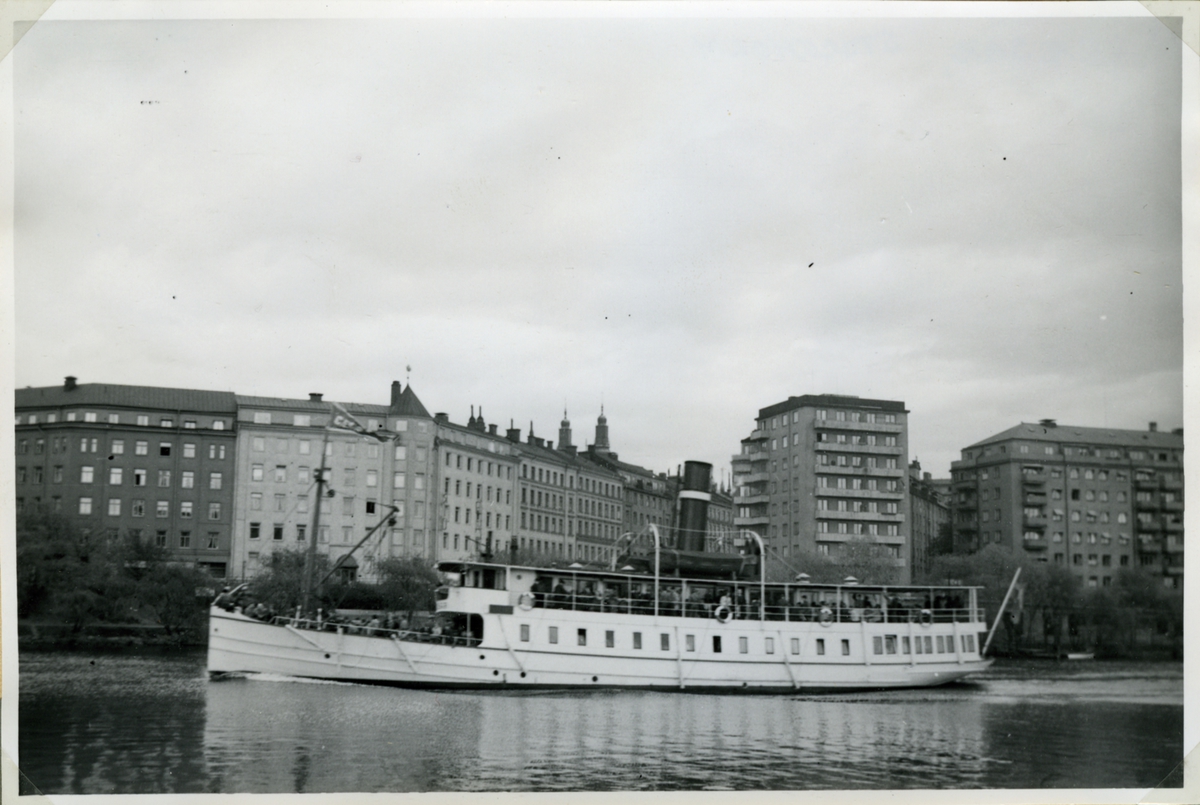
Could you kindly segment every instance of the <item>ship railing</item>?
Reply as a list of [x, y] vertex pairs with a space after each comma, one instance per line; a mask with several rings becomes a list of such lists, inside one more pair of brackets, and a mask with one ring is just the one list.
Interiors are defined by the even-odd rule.
[[429, 630], [395, 629], [359, 624], [278, 616], [271, 619], [271, 624], [307, 630], [390, 639], [396, 639], [412, 642], [469, 647], [479, 645], [483, 639], [472, 636], [438, 633]]
[[[824, 622], [938, 623], [971, 622], [972, 610], [968, 608], [946, 609], [896, 608], [857, 608], [833, 604], [814, 603], [795, 605], [768, 605], [761, 608], [764, 619], [769, 621]], [[627, 597], [615, 596], [602, 597], [569, 592], [565, 593], [533, 593], [533, 607], [577, 611], [653, 615], [656, 611], [652, 595]], [[657, 614], [668, 617], [687, 617], [716, 618], [720, 604], [708, 601], [680, 601], [663, 598], [658, 601]], [[745, 603], [736, 603], [725, 608], [729, 611], [720, 613], [723, 619], [759, 620], [760, 608], [756, 600]], [[974, 610], [976, 620], [982, 620], [982, 610]]]

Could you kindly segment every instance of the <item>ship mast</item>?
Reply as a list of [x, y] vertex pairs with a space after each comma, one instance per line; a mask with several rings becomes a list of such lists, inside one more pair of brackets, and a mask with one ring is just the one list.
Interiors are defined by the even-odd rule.
[[325, 494], [325, 482], [326, 462], [329, 440], [329, 432], [326, 428], [321, 450], [321, 460], [320, 465], [316, 472], [316, 500], [314, 508], [312, 527], [305, 557], [304, 568], [302, 580], [301, 613], [307, 615], [310, 611], [310, 600], [313, 593], [312, 584], [312, 578], [314, 571], [316, 551], [319, 535], [321, 509]]

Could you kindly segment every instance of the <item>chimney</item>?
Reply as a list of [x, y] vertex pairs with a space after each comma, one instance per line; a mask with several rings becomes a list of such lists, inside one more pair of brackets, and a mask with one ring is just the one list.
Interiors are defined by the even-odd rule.
[[492, 423], [488, 425], [488, 434], [493, 436], [497, 435], [497, 424]]
[[447, 413], [441, 412], [437, 412], [434, 416], [435, 421], [441, 423], [448, 423], [449, 421]]
[[506, 432], [506, 437], [509, 441], [520, 444], [520, 429], [516, 429], [513, 425], [513, 420], [510, 419], [510, 426]]
[[1157, 432], [1157, 422], [1149, 422], [1149, 432]]
[[402, 390], [400, 382], [397, 380], [393, 380], [391, 385], [390, 406], [393, 411], [398, 410]]
[[1053, 428], [1057, 427], [1056, 419], [1039, 419], [1039, 425], [1045, 428]]
[[67, 392], [74, 391], [77, 387], [77, 378], [74, 376], [66, 376], [64, 383], [63, 390]]
[[309, 397], [310, 401], [315, 402], [322, 402], [323, 393], [309, 393]]
[[1180, 436], [1183, 436], [1184, 430], [1181, 426], [1180, 428], [1176, 428], [1172, 430], [1172, 434]]

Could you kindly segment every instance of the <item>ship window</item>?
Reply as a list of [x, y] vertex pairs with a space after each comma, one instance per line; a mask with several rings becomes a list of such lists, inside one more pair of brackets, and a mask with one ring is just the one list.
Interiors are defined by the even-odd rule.
[[558, 627], [554, 626], [549, 626], [549, 642], [552, 644], [558, 644]]
[[894, 635], [888, 635], [884, 638], [886, 654], [893, 655], [897, 653], [897, 637]]
[[914, 640], [916, 654], [923, 654], [923, 642], [921, 636], [917, 636]]
[[739, 638], [739, 653], [744, 654], [748, 654], [748, 637], [743, 636]]
[[903, 653], [907, 655], [912, 653], [911, 652], [910, 638], [906, 636], [902, 638], [902, 647]]
[[585, 628], [577, 629], [577, 644], [580, 646], [587, 646], [587, 631]]
[[695, 652], [695, 636], [690, 634], [685, 636], [685, 646], [687, 651], [691, 652]]
[[800, 642], [799, 638], [791, 638], [791, 653], [794, 655], [798, 655], [800, 652]]
[[642, 649], [642, 634], [639, 632], [633, 632], [633, 649]]
[[937, 653], [945, 653], [945, 649], [944, 640], [943, 636], [940, 635], [936, 637]]
[[934, 653], [933, 650], [932, 636], [925, 636], [924, 639], [925, 653], [930, 654]]
[[967, 643], [967, 652], [975, 652], [975, 639], [974, 635], [966, 635]]
[[816, 641], [816, 653], [819, 655], [825, 655], [825, 643], [824, 639], [818, 638]]
[[[722, 638], [718, 635], [714, 635], [712, 639], [713, 649], [713, 653], [722, 653]], [[688, 650], [691, 650], [690, 645]]]
[[850, 649], [850, 643], [849, 639], [841, 639], [841, 651], [843, 656], [849, 656], [851, 652]]
[[520, 638], [521, 642], [530, 642], [530, 628], [529, 624], [520, 624]]
[[765, 654], [774, 654], [774, 639], [769, 637], [765, 638]]
[[670, 644], [669, 634], [665, 633], [660, 634], [660, 639], [661, 649], [665, 651], [669, 650]]
[[877, 655], [883, 654], [883, 638], [880, 636], [873, 636], [873, 653]]
[[614, 631], [609, 630], [605, 632], [605, 641], [606, 647], [611, 648], [615, 647], [615, 638]]

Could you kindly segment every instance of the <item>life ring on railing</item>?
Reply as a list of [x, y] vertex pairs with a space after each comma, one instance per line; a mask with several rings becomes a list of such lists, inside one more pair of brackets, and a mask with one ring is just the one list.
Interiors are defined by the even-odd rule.
[[527, 611], [532, 609], [534, 605], [534, 597], [529, 593], [522, 593], [518, 598], [518, 605], [520, 609]]
[[722, 605], [717, 607], [714, 612], [714, 616], [716, 620], [721, 623], [726, 623], [732, 618], [732, 611], [730, 607], [725, 605]]
[[927, 609], [922, 609], [919, 616], [919, 621], [922, 626], [930, 626], [933, 622], [933, 614], [931, 610]]
[[833, 611], [828, 607], [822, 607], [818, 616], [818, 622], [823, 626], [829, 626], [833, 621]]

